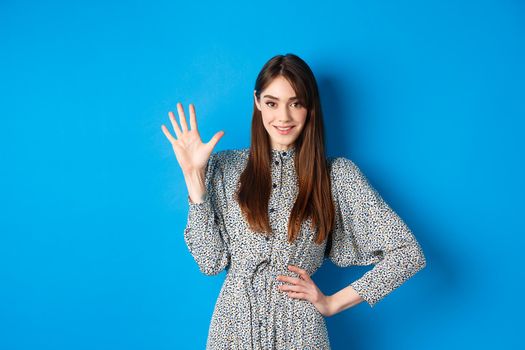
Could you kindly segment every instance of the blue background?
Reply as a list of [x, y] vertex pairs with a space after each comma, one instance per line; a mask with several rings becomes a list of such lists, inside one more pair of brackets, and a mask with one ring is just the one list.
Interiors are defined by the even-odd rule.
[[[169, 125], [168, 111], [176, 111], [176, 102], [195, 103], [201, 136], [206, 142], [220, 129], [226, 133], [214, 150], [248, 147], [255, 78], [265, 61], [276, 54], [296, 53], [310, 65], [319, 83], [325, 117], [329, 155], [346, 156], [356, 162], [385, 199], [413, 230], [427, 257], [428, 266], [372, 309], [365, 302], [327, 319], [332, 349], [419, 349], [512, 347], [518, 345], [523, 303], [522, 265], [524, 192], [523, 139], [525, 82], [525, 7], [522, 1], [430, 1], [215, 2], [77, 1], [3, 1], [0, 5], [0, 162], [0, 349], [203, 349], [211, 315], [225, 273], [212, 277], [201, 275], [182, 238], [187, 212], [187, 192], [182, 173], [160, 125]], [[359, 277], [371, 267], [340, 269], [328, 262], [312, 277], [324, 292], [331, 295]]]

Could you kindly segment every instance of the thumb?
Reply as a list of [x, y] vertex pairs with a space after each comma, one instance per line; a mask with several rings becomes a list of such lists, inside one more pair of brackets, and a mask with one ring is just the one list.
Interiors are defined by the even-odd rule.
[[220, 130], [222, 131], [217, 132], [210, 140], [208, 143], [210, 146], [211, 144], [212, 149], [215, 148], [215, 147], [220, 139], [221, 139], [224, 134], [224, 131]]

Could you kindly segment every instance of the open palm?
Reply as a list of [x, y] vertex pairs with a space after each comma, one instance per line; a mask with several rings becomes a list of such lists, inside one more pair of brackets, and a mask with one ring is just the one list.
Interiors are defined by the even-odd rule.
[[169, 117], [175, 132], [176, 138], [171, 135], [166, 126], [162, 124], [161, 128], [164, 133], [172, 145], [176, 158], [180, 165], [183, 173], [189, 173], [195, 171], [200, 171], [204, 169], [215, 146], [225, 133], [221, 130], [215, 134], [208, 143], [203, 143], [198, 130], [194, 104], [189, 104], [190, 118], [190, 130], [188, 128], [182, 104], [178, 102], [177, 107], [181, 128], [180, 128], [175, 119], [173, 112], [169, 111]]

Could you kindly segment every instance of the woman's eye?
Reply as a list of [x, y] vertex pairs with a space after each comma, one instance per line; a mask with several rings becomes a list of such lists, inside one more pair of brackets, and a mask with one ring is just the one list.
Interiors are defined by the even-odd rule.
[[[300, 107], [303, 105], [299, 102], [295, 102], [291, 104], [295, 107], [301, 108]], [[268, 106], [273, 108], [274, 106], [275, 108], [275, 103], [273, 102], [268, 101], [267, 103], [266, 101], [266, 105], [268, 105]]]

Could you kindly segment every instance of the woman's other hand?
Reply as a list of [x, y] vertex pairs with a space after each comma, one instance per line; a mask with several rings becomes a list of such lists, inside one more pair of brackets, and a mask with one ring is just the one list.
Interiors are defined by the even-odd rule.
[[293, 265], [289, 265], [288, 268], [299, 275], [299, 278], [281, 275], [277, 276], [277, 280], [290, 283], [281, 285], [278, 287], [280, 291], [284, 291], [290, 297], [307, 300], [312, 303], [317, 310], [325, 317], [331, 316], [336, 313], [332, 305], [331, 298], [322, 293], [308, 274], [307, 271], [298, 267]]

